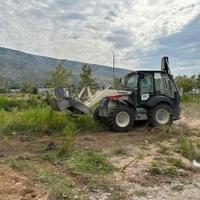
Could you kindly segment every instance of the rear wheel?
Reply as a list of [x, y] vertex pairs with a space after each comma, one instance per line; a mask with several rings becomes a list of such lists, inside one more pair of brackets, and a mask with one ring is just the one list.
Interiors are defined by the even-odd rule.
[[160, 104], [152, 108], [149, 112], [149, 120], [150, 124], [152, 124], [154, 126], [168, 125], [172, 124], [173, 120], [173, 113], [172, 109], [169, 105], [165, 104]]
[[134, 114], [133, 109], [132, 109], [127, 106], [117, 106], [119, 107], [115, 107], [109, 112], [107, 120], [109, 125], [113, 131], [118, 132], [125, 132], [129, 131], [132, 127], [134, 120]]

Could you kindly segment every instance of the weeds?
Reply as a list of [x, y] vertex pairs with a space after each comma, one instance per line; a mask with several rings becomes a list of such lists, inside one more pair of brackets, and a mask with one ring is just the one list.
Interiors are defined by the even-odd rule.
[[65, 132], [65, 134], [78, 133], [85, 131], [89, 131], [93, 132], [102, 130], [100, 126], [95, 123], [91, 115], [82, 116], [75, 118], [69, 115], [65, 115], [65, 113], [54, 112], [51, 108], [47, 106], [39, 107], [32, 108], [18, 112], [16, 109], [11, 112], [0, 111], [0, 131], [4, 133], [12, 134], [14, 132], [19, 134], [42, 133]]
[[18, 109], [16, 110], [20, 111], [32, 108], [38, 107], [43, 105], [44, 103], [43, 101], [36, 99], [38, 100], [34, 99], [36, 100], [32, 99], [33, 100], [22, 100], [22, 99], [20, 100], [12, 99], [5, 96], [0, 96], [0, 109], [10, 112], [14, 109]]
[[184, 190], [184, 186], [182, 184], [178, 184], [174, 186], [170, 189], [177, 191], [183, 191]]
[[162, 144], [159, 144], [159, 153], [163, 154], [168, 155], [170, 154], [169, 149], [166, 145]]
[[179, 159], [171, 157], [167, 157], [166, 160], [167, 163], [178, 168], [178, 169], [183, 168], [184, 168], [184, 165], [181, 159]]
[[68, 157], [71, 155], [74, 150], [74, 143], [75, 135], [77, 134], [78, 130], [78, 129], [75, 123], [70, 122], [69, 124], [68, 122], [68, 126], [66, 126], [62, 133], [61, 137], [60, 137], [63, 142], [64, 142], [62, 146], [57, 154], [58, 157], [63, 159], [67, 156]]
[[71, 169], [78, 173], [84, 172], [83, 173], [101, 174], [105, 174], [110, 172], [113, 170], [113, 166], [110, 164], [108, 162], [106, 155], [100, 152], [99, 152], [92, 150], [79, 149], [79, 150], [74, 151], [71, 157], [71, 158], [66, 161], [66, 165]]
[[180, 151], [180, 152], [183, 156], [191, 161], [193, 160], [200, 161], [200, 152], [198, 148], [198, 142], [196, 143], [187, 137], [186, 136], [182, 136], [179, 140], [179, 144], [178, 151]]
[[18, 171], [28, 171], [26, 170], [31, 169], [31, 167], [30, 163], [29, 163], [24, 159], [20, 156], [17, 156], [9, 158], [9, 166], [14, 169]]
[[80, 132], [86, 132], [90, 131], [93, 132], [102, 131], [103, 129], [103, 127], [95, 122], [93, 119], [93, 115], [92, 114], [88, 114], [83, 116], [78, 116], [80, 117], [76, 119], [76, 122], [80, 130]]
[[144, 190], [136, 190], [135, 192], [135, 196], [140, 197], [146, 197], [147, 196], [147, 192]]
[[47, 161], [52, 162], [56, 160], [56, 159], [55, 155], [47, 154], [48, 153], [44, 154], [41, 156], [41, 158], [43, 161]]
[[183, 102], [192, 103], [200, 103], [200, 95], [193, 95], [187, 94], [183, 94], [181, 98], [182, 103]]
[[74, 200], [74, 199], [85, 200], [89, 198], [79, 189], [77, 189], [75, 184], [68, 178], [67, 178], [65, 174], [52, 172], [48, 171], [42, 171], [40, 174], [39, 179], [41, 182], [47, 184], [50, 188], [52, 194], [52, 198], [56, 200], [65, 200], [63, 199]]
[[111, 150], [111, 154], [114, 155], [127, 155], [127, 149], [121, 145], [119, 144], [114, 146], [113, 146]]
[[150, 172], [154, 174], [158, 174], [172, 176], [177, 176], [178, 174], [177, 167], [168, 165], [166, 163], [158, 162], [155, 161], [151, 163], [150, 168]]

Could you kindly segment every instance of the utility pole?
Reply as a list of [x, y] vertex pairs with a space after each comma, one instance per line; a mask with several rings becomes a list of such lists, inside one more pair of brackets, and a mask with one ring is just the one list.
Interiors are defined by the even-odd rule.
[[115, 87], [115, 52], [112, 52], [113, 58], [113, 87]]

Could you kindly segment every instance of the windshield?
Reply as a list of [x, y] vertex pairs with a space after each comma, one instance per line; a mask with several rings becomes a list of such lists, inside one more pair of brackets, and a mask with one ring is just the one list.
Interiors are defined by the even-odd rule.
[[126, 89], [128, 90], [132, 90], [130, 91], [137, 89], [138, 81], [138, 74], [134, 74], [136, 75], [132, 75], [126, 78]]

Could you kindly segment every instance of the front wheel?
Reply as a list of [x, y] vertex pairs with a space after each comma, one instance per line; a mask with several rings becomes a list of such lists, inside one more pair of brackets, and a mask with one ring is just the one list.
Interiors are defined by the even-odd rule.
[[108, 116], [107, 120], [109, 125], [113, 131], [118, 132], [125, 132], [129, 131], [132, 127], [134, 120], [134, 114], [133, 109], [128, 107], [129, 106], [120, 106], [112, 108], [108, 114]]
[[172, 109], [169, 105], [165, 104], [160, 104], [156, 106], [151, 109], [150, 109], [148, 118], [149, 118], [150, 125], [151, 123], [153, 126], [157, 126], [168, 125], [172, 124], [173, 120], [173, 113]]

